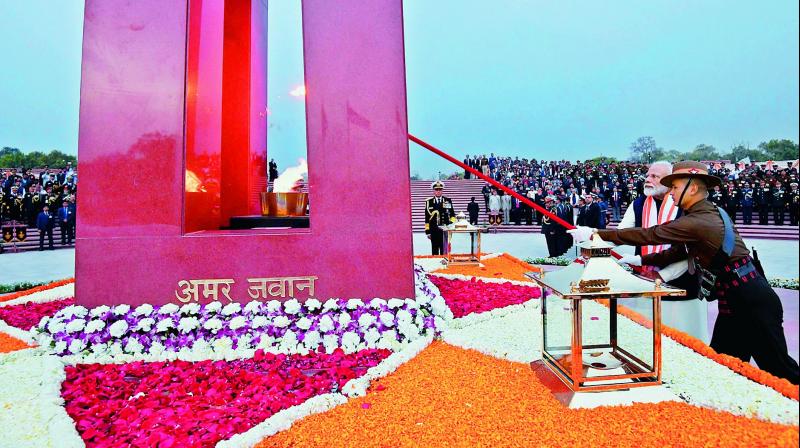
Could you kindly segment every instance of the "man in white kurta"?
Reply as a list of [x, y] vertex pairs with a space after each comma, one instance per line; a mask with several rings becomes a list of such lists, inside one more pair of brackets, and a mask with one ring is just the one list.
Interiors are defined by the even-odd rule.
[[[619, 229], [638, 227], [647, 228], [674, 220], [679, 215], [679, 210], [668, 193], [668, 189], [660, 184], [661, 178], [672, 173], [672, 165], [668, 162], [655, 162], [649, 167], [644, 187], [644, 195], [630, 204], [618, 226]], [[695, 298], [685, 300], [662, 300], [662, 320], [663, 324], [691, 335], [707, 343], [710, 339], [708, 332], [708, 302]], [[678, 278], [688, 271], [688, 261], [682, 261], [660, 269], [645, 265], [645, 269], [655, 270], [666, 283]], [[627, 306], [646, 316], [652, 316], [652, 309], [641, 301], [631, 299], [621, 301]], [[666, 250], [670, 245], [660, 245], [656, 246], [644, 246], [638, 249], [642, 255]], [[626, 255], [619, 261], [641, 267], [641, 255]]]

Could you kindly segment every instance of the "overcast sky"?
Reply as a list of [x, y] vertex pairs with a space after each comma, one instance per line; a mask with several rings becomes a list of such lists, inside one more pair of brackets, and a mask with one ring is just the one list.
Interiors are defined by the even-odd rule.
[[[483, 152], [524, 157], [582, 159], [599, 155], [627, 157], [629, 144], [640, 136], [650, 135], [665, 149], [687, 150], [702, 142], [726, 150], [738, 143], [754, 145], [769, 138], [798, 138], [798, 1], [733, 2], [660, 0], [565, 1], [405, 0], [405, 27], [409, 120], [409, 131], [458, 156]], [[78, 0], [0, 0], [0, 55], [6, 60], [0, 73], [0, 146], [14, 146], [26, 150], [58, 149], [76, 154], [83, 2]], [[302, 102], [287, 92], [302, 81], [299, 0], [271, 0], [270, 32], [285, 37], [270, 56], [270, 109], [274, 115], [270, 138], [271, 153], [283, 168], [292, 162], [303, 144], [303, 123], [292, 117], [302, 117]], [[427, 176], [456, 169], [411, 145], [411, 171]]]

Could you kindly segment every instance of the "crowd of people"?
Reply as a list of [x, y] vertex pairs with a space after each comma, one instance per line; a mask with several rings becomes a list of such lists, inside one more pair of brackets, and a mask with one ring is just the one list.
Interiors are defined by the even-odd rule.
[[[622, 209], [643, 194], [644, 183], [648, 165], [634, 162], [556, 161], [532, 160], [516, 157], [497, 157], [493, 154], [468, 157], [463, 162], [544, 207], [547, 196], [552, 196], [555, 203], [570, 207], [573, 224], [604, 228], [610, 221], [620, 221]], [[736, 164], [733, 169], [721, 162], [709, 164], [710, 172], [723, 179], [723, 184], [710, 193], [710, 200], [726, 210], [734, 221], [740, 215], [744, 224], [753, 224], [753, 216], [757, 215], [757, 223], [763, 225], [797, 225], [800, 213], [800, 194], [797, 165], [779, 169], [765, 163]], [[542, 224], [542, 214], [513, 197], [504, 200], [502, 191], [493, 193], [494, 188], [487, 184], [483, 189], [485, 210], [496, 224], [501, 218], [504, 223]], [[465, 170], [464, 177], [468, 179], [473, 175]], [[502, 197], [492, 200], [494, 193]]]
[[0, 172], [0, 223], [3, 229], [3, 239], [7, 242], [16, 237], [11, 231], [12, 226], [25, 226], [39, 229], [40, 250], [44, 250], [46, 237], [49, 249], [53, 249], [53, 230], [57, 225], [61, 231], [61, 244], [66, 245], [73, 244], [74, 236], [77, 190], [77, 171], [68, 163], [66, 168], [52, 169], [46, 166], [40, 169], [5, 169]]

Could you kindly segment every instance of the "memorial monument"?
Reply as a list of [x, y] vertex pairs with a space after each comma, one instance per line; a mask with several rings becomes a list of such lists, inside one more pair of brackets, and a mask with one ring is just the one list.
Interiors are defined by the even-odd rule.
[[80, 115], [81, 202], [76, 243], [76, 299], [80, 305], [189, 302], [320, 297], [413, 297], [410, 196], [402, 7], [401, 0], [330, 2], [323, 0], [304, 0], [302, 5], [309, 175], [309, 228], [230, 230], [231, 217], [261, 213], [260, 193], [266, 190], [267, 116], [267, 2], [263, 0], [87, 0], [85, 10]]

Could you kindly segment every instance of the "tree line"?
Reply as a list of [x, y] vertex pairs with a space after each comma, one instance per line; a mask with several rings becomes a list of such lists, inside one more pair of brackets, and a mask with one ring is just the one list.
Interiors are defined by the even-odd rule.
[[630, 145], [631, 160], [634, 161], [647, 163], [660, 160], [672, 161], [691, 160], [701, 161], [706, 160], [728, 160], [735, 162], [748, 158], [753, 162], [792, 160], [800, 159], [800, 151], [796, 142], [786, 139], [774, 139], [760, 143], [756, 148], [752, 148], [748, 145], [740, 144], [733, 146], [729, 151], [721, 151], [712, 145], [700, 144], [688, 151], [668, 150], [657, 146], [654, 137], [645, 136], [639, 138]]
[[67, 162], [71, 162], [73, 166], [77, 166], [77, 157], [67, 154], [57, 150], [53, 150], [48, 153], [39, 151], [23, 152], [19, 148], [3, 147], [0, 151], [0, 168], [37, 168], [46, 166], [57, 169], [66, 168]]

